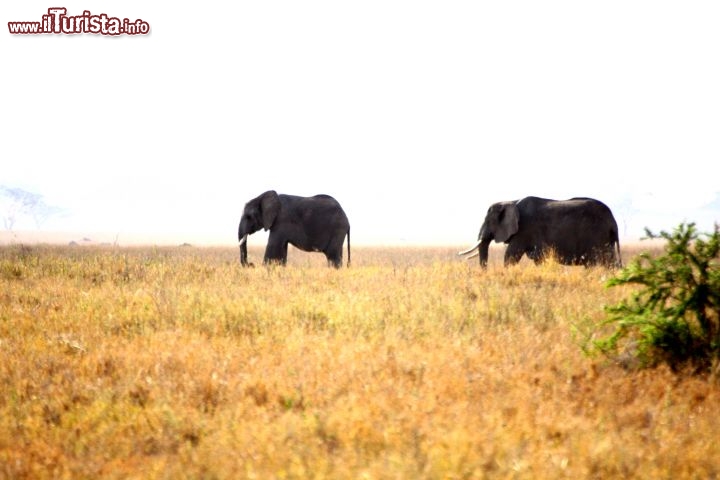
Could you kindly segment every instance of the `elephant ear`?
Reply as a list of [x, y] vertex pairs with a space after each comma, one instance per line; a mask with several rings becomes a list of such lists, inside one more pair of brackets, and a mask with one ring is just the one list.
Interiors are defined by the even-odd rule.
[[264, 230], [270, 229], [274, 223], [277, 216], [280, 210], [280, 202], [278, 194], [274, 190], [266, 192], [262, 195], [260, 203], [262, 218], [262, 222]]
[[514, 202], [505, 205], [500, 215], [499, 223], [495, 235], [495, 243], [504, 243], [519, 230], [519, 210]]

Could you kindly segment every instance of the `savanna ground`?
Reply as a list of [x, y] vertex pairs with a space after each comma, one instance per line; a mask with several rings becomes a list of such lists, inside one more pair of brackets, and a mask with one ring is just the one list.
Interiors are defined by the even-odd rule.
[[[621, 363], [582, 353], [583, 335], [604, 318], [603, 307], [628, 295], [628, 288], [604, 288], [611, 270], [526, 263], [504, 270], [495, 250], [488, 271], [455, 257], [456, 249], [355, 248], [351, 269], [326, 269], [323, 256], [291, 251], [288, 268], [239, 268], [237, 249], [199, 248], [26, 247], [14, 245], [0, 248], [0, 478], [366, 478], [370, 479], [503, 478], [720, 478], [720, 387], [717, 381], [663, 369], [634, 370]], [[250, 249], [251, 260], [259, 262], [263, 251]], [[638, 251], [625, 248], [625, 262]]]

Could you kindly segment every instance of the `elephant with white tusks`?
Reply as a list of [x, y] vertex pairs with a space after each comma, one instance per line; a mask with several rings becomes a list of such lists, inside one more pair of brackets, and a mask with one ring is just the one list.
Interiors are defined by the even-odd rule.
[[471, 248], [458, 254], [465, 255], [477, 250], [481, 267], [487, 266], [489, 244], [493, 240], [507, 245], [503, 260], [506, 266], [518, 263], [524, 254], [539, 264], [550, 254], [563, 265], [601, 265], [609, 267], [621, 267], [619, 239], [617, 223], [610, 209], [602, 202], [589, 198], [574, 198], [567, 200], [553, 200], [530, 196], [517, 201], [498, 202], [490, 206], [479, 233], [477, 243]]
[[292, 245], [303, 251], [324, 253], [330, 265], [338, 269], [342, 266], [343, 244], [347, 236], [348, 264], [350, 266], [350, 225], [347, 217], [337, 200], [327, 195], [317, 195], [310, 197], [280, 194], [272, 190], [264, 193], [246, 203], [238, 228], [238, 236], [241, 266], [252, 266], [247, 260], [247, 236], [261, 229], [270, 231], [264, 257], [264, 264], [275, 263], [285, 265], [287, 261], [288, 245]]

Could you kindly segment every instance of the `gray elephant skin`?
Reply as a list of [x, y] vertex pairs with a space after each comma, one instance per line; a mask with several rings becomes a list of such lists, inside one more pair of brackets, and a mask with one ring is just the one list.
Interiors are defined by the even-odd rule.
[[601, 265], [611, 267], [621, 266], [620, 248], [617, 223], [611, 211], [603, 202], [590, 198], [574, 198], [567, 200], [555, 200], [529, 196], [517, 201], [504, 201], [491, 205], [480, 229], [477, 243], [471, 248], [459, 254], [465, 255], [477, 250], [481, 267], [487, 266], [489, 244], [493, 240], [507, 245], [503, 260], [506, 266], [518, 263], [524, 254], [537, 264], [549, 255], [553, 255], [563, 265]]
[[307, 197], [279, 194], [272, 190], [264, 193], [246, 203], [239, 225], [238, 234], [240, 249], [240, 259], [242, 266], [252, 266], [247, 260], [247, 236], [263, 228], [270, 231], [264, 257], [264, 264], [275, 263], [286, 265], [287, 259], [288, 243], [303, 251], [324, 253], [330, 265], [340, 269], [342, 264], [344, 238], [347, 236], [348, 266], [350, 265], [350, 227], [348, 219], [340, 204], [330, 195], [318, 195]]

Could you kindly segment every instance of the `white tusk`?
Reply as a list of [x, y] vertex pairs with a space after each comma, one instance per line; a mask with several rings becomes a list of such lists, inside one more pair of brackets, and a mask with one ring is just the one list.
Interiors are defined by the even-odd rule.
[[458, 255], [465, 255], [472, 252], [473, 251], [478, 248], [482, 240], [478, 240], [476, 244], [472, 247], [469, 249], [458, 253]]
[[239, 246], [241, 246], [246, 243], [248, 235], [247, 234], [243, 236], [243, 237], [239, 242]]
[[478, 256], [479, 256], [479, 251], [476, 252], [470, 256], [466, 258], [466, 260], [470, 260]]

